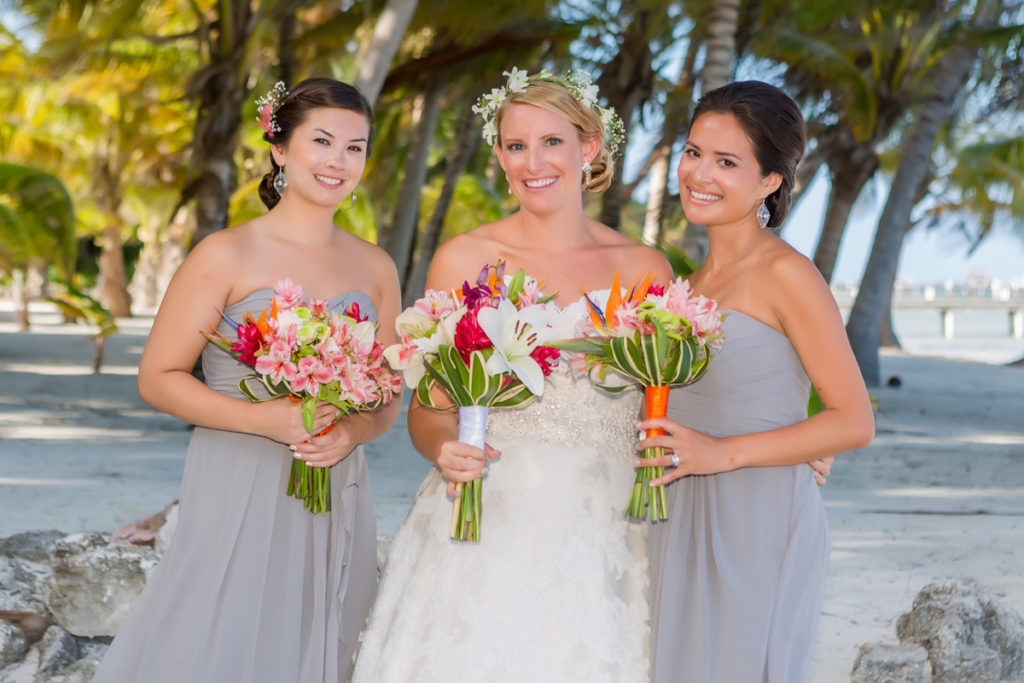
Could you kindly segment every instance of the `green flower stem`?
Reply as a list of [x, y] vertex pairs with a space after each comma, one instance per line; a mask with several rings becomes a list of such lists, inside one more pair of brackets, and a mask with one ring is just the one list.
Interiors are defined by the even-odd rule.
[[[652, 522], [667, 520], [667, 497], [664, 485], [651, 487], [649, 482], [664, 475], [664, 467], [656, 466], [642, 466], [637, 468], [636, 478], [626, 510], [628, 517], [635, 519], [648, 519]], [[640, 457], [647, 459], [656, 458], [664, 455], [664, 448], [659, 446], [645, 449]]]
[[303, 501], [304, 508], [315, 514], [325, 514], [331, 510], [330, 468], [312, 467], [298, 459], [293, 459], [290, 474], [286, 491], [287, 495], [292, 496]]

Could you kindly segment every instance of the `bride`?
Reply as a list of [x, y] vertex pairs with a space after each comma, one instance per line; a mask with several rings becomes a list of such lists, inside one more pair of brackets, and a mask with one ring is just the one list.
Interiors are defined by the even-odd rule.
[[[623, 511], [632, 483], [640, 394], [633, 390], [615, 398], [594, 389], [585, 377], [575, 381], [564, 364], [550, 376], [542, 397], [525, 408], [491, 411], [487, 452], [457, 441], [457, 413], [428, 409], [413, 400], [407, 421], [412, 441], [422, 456], [436, 465], [421, 485], [414, 506], [394, 539], [379, 592], [356, 663], [354, 681], [524, 680], [595, 681], [647, 681], [648, 675], [647, 567], [644, 525], [627, 523]], [[560, 78], [544, 72], [532, 76], [513, 68], [505, 87], [482, 99], [476, 110], [485, 118], [484, 137], [493, 148], [521, 209], [511, 215], [449, 240], [436, 252], [426, 287], [450, 290], [473, 278], [483, 265], [505, 260], [508, 273], [520, 268], [543, 281], [545, 292], [557, 292], [559, 334], [569, 338], [587, 309], [578, 292], [605, 289], [617, 271], [628, 281], [637, 273], [652, 272], [656, 281], [668, 282], [672, 270], [663, 256], [586, 216], [581, 191], [602, 192], [609, 184], [622, 123], [596, 103], [596, 89], [580, 71]], [[481, 477], [489, 459], [480, 544], [460, 543], [448, 539], [454, 484]]]

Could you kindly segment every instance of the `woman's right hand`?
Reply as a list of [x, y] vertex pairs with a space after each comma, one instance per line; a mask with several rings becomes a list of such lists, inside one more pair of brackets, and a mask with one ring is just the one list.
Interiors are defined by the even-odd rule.
[[291, 446], [295, 446], [322, 432], [335, 422], [339, 414], [339, 410], [329, 403], [321, 402], [317, 405], [312, 433], [306, 430], [302, 419], [301, 402], [291, 401], [287, 396], [259, 403], [252, 404], [257, 412], [257, 425], [254, 432], [278, 442]]
[[489, 461], [500, 457], [501, 453], [486, 444], [484, 449], [456, 440], [442, 442], [438, 456], [435, 462], [442, 475], [447, 482], [447, 493], [449, 497], [454, 497], [456, 492], [456, 484], [470, 481], [482, 477]]

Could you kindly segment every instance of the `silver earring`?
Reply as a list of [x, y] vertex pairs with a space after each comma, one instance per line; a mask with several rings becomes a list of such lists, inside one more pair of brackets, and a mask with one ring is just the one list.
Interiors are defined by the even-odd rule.
[[763, 199], [756, 212], [756, 219], [761, 229], [766, 229], [771, 217], [770, 211], [766, 205]]
[[584, 185], [585, 187], [590, 185], [592, 178], [592, 168], [591, 163], [592, 162], [588, 161], [583, 164], [582, 170], [585, 177], [585, 181]]
[[285, 191], [288, 185], [288, 183], [284, 168], [280, 167], [273, 180], [272, 184], [279, 197], [281, 197]]
[[507, 186], [507, 192], [510, 196], [512, 193], [511, 184], [508, 177], [507, 172], [505, 175]]
[[355, 200], [356, 202], [357, 196], [354, 190], [350, 196], [350, 208], [354, 208]]

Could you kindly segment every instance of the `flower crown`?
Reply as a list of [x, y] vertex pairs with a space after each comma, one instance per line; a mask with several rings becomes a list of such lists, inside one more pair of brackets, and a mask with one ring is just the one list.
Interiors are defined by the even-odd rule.
[[616, 154], [624, 141], [625, 135], [624, 124], [612, 107], [604, 108], [597, 104], [598, 86], [592, 83], [590, 76], [584, 70], [568, 71], [561, 77], [556, 77], [545, 69], [530, 77], [525, 70], [512, 67], [511, 71], [504, 71], [507, 81], [505, 87], [492, 89], [489, 93], [480, 96], [472, 108], [473, 112], [481, 116], [484, 123], [482, 134], [486, 142], [492, 146], [496, 143], [498, 133], [495, 118], [497, 112], [510, 94], [524, 92], [529, 84], [536, 81], [545, 81], [555, 83], [563, 87], [584, 106], [593, 109], [600, 117], [605, 129], [607, 146], [612, 157]]
[[261, 126], [266, 132], [271, 139], [281, 130], [275, 118], [276, 113], [281, 103], [289, 94], [284, 82], [278, 81], [267, 93], [255, 101], [258, 111], [258, 121]]

